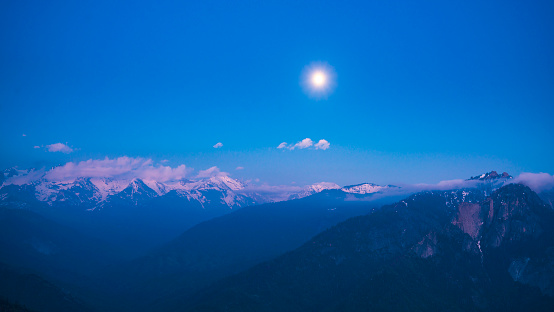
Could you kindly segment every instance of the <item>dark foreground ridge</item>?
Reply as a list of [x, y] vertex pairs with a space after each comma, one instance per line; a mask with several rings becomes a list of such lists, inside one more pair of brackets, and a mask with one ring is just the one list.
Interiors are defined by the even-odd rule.
[[[473, 192], [467, 191], [462, 199], [447, 192], [422, 192], [368, 215], [350, 219], [322, 233], [292, 252], [217, 283], [200, 293], [188, 310], [193, 311], [552, 311], [554, 307], [554, 212], [527, 186], [511, 184], [498, 189], [490, 196], [476, 201], [467, 199]], [[182, 305], [174, 310], [185, 310]]]

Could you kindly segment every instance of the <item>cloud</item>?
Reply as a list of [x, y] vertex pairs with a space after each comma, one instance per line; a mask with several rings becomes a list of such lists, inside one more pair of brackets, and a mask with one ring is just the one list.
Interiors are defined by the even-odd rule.
[[207, 178], [221, 176], [229, 176], [229, 173], [220, 171], [220, 169], [216, 166], [214, 166], [210, 168], [205, 170], [200, 170], [198, 174], [197, 173], [197, 178]]
[[471, 188], [475, 187], [479, 184], [483, 184], [486, 182], [475, 180], [452, 179], [454, 180], [444, 180], [439, 182], [435, 184], [429, 184], [423, 183], [407, 185], [402, 185], [403, 189], [415, 192], [421, 191], [432, 190], [447, 190], [463, 188]]
[[313, 146], [317, 149], [326, 150], [330, 147], [330, 143], [327, 140], [321, 139], [318, 143]]
[[[403, 192], [415, 193], [416, 192], [430, 190], [448, 190], [466, 188], [474, 188], [491, 182], [486, 181], [472, 180], [455, 179], [453, 180], [449, 180], [441, 181], [435, 184], [425, 184], [423, 183], [419, 184], [401, 185]], [[554, 176], [547, 173], [521, 173], [519, 176], [513, 179], [506, 180], [504, 183], [497, 186], [498, 187], [509, 184], [516, 183], [524, 184], [537, 193], [554, 188]]]
[[[258, 196], [271, 198], [272, 201], [283, 201], [288, 199], [292, 195], [300, 192], [304, 189], [298, 186], [276, 185], [270, 185], [265, 183], [261, 185], [257, 185], [249, 184], [243, 189], [238, 192], [255, 197]], [[259, 182], [259, 178], [254, 181]]]
[[24, 137], [28, 136], [26, 134], [22, 134], [23, 138]]
[[217, 149], [218, 148], [220, 148], [224, 145], [220, 142], [216, 143], [213, 147]]
[[313, 145], [313, 141], [310, 138], [306, 138], [292, 146], [289, 149], [293, 150], [297, 148], [302, 149], [304, 149], [312, 146]]
[[532, 173], [524, 172], [517, 177], [512, 181], [515, 183], [520, 183], [526, 185], [532, 189], [536, 192], [540, 192], [548, 190], [554, 188], [554, 176], [547, 173]]
[[321, 139], [318, 143], [314, 144], [314, 140], [313, 142], [310, 138], [306, 138], [294, 144], [288, 145], [287, 146], [287, 142], [283, 142], [276, 147], [279, 149], [283, 149], [285, 148], [290, 150], [299, 149], [315, 148], [317, 150], [325, 150], [329, 148], [330, 144], [327, 140]]
[[73, 152], [73, 149], [65, 144], [61, 143], [56, 143], [54, 144], [46, 145], [47, 150], [50, 152], [60, 152], [68, 154], [69, 153]]
[[239, 166], [234, 170], [244, 170], [244, 167], [240, 166]]
[[20, 185], [27, 184], [40, 179], [44, 176], [45, 170], [43, 169], [34, 170], [36, 169], [29, 169], [31, 170], [20, 172], [18, 175], [8, 178], [5, 183], [8, 184]]
[[35, 146], [32, 148], [37, 149], [42, 148], [39, 146]]
[[71, 180], [79, 177], [100, 178], [119, 178], [124, 179], [139, 178], [145, 180], [153, 180], [161, 182], [171, 181], [183, 179], [187, 174], [187, 169], [185, 165], [181, 165], [175, 168], [167, 166], [154, 166], [152, 159], [126, 157], [126, 156], [113, 159], [107, 158], [99, 160], [95, 160], [91, 159], [77, 163], [69, 162], [62, 166], [56, 167], [47, 172], [44, 177], [48, 180], [60, 181], [61, 180]]

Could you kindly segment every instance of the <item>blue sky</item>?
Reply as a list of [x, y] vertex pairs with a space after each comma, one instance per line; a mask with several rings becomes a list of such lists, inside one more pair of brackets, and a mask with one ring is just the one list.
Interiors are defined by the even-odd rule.
[[[107, 157], [146, 157], [175, 166], [183, 163], [197, 171], [216, 166], [236, 177], [284, 184], [332, 181], [341, 184], [366, 182], [387, 183], [435, 182], [439, 180], [468, 177], [488, 170], [554, 173], [554, 56], [554, 4], [550, 1], [420, 1], [370, 2], [308, 1], [169, 1], [165, 3], [96, 1], [3, 1], [0, 5], [0, 147], [0, 167], [39, 167]], [[313, 99], [304, 92], [299, 82], [303, 68], [314, 62], [326, 62], [336, 70], [336, 90], [325, 99]], [[275, 148], [282, 142], [295, 143], [307, 138], [329, 141], [329, 150], [304, 149], [286, 150]], [[62, 142], [73, 149], [72, 153], [48, 152], [47, 145]], [[212, 147], [221, 141], [221, 149]]]

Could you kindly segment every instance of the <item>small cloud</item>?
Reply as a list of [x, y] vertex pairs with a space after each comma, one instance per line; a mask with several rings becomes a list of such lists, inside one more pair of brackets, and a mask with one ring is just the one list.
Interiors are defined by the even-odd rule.
[[42, 147], [38, 146], [35, 146], [32, 148], [36, 149], [40, 149]]
[[235, 169], [236, 170], [244, 170], [244, 167], [240, 166]]
[[22, 134], [23, 138], [24, 137], [28, 136], [26, 134]]
[[310, 147], [313, 145], [313, 141], [309, 138], [306, 138], [301, 141], [297, 143], [289, 148], [290, 149], [292, 150], [296, 148], [303, 149]]
[[330, 143], [326, 140], [322, 139], [317, 142], [319, 143], [314, 144], [314, 140], [313, 142], [310, 138], [306, 138], [294, 144], [288, 145], [287, 146], [287, 142], [283, 142], [276, 147], [279, 149], [283, 149], [285, 148], [290, 150], [299, 149], [305, 149], [313, 147], [317, 150], [325, 150], [329, 148], [330, 147]]
[[327, 140], [321, 139], [318, 143], [314, 145], [316, 149], [326, 150], [330, 147], [330, 143]]
[[216, 143], [213, 147], [217, 149], [218, 148], [220, 148], [224, 145], [220, 142]]
[[166, 159], [165, 159], [164, 159], [159, 162], [164, 163], [166, 163], [170, 161]]
[[54, 144], [46, 145], [47, 150], [50, 152], [60, 152], [68, 154], [69, 153], [73, 152], [73, 149], [65, 144], [61, 143], [56, 143]]
[[210, 168], [205, 170], [200, 170], [197, 176], [199, 178], [207, 178], [221, 176], [228, 176], [229, 174], [230, 173], [220, 171], [220, 169], [216, 166], [214, 166]]

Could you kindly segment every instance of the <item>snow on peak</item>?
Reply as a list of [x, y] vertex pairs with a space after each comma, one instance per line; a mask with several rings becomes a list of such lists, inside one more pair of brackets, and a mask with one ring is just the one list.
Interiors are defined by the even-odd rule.
[[499, 174], [495, 171], [490, 172], [484, 173], [478, 176], [471, 177], [469, 180], [489, 181], [501, 179], [512, 179], [513, 177], [506, 172], [501, 173], [503, 174]]
[[152, 180], [143, 180], [142, 182], [151, 189], [155, 191], [158, 196], [164, 195], [165, 194], [170, 190], [165, 184]]
[[318, 193], [324, 190], [333, 189], [340, 189], [340, 186], [334, 183], [330, 182], [318, 182], [320, 183], [315, 183], [311, 185], [309, 185], [306, 189], [309, 191], [313, 191], [314, 193]]
[[231, 190], [236, 191], [240, 190], [245, 188], [245, 184], [235, 179], [233, 179], [227, 176], [216, 176], [218, 177], [213, 177], [209, 179], [213, 181], [218, 181], [219, 183], [223, 183], [225, 186]]
[[236, 191], [244, 189], [246, 185], [239, 181], [231, 178], [227, 176], [216, 176], [196, 181], [192, 181], [184, 185], [187, 190], [208, 190], [212, 189], [219, 190], [229, 190]]
[[334, 189], [340, 189], [340, 186], [334, 183], [330, 182], [318, 182], [320, 183], [315, 183], [311, 185], [304, 187], [302, 191], [298, 193], [294, 194], [293, 194], [288, 198], [291, 199], [296, 199], [305, 197], [321, 192], [325, 190]]
[[131, 180], [123, 180], [108, 178], [91, 178], [90, 180], [96, 187], [99, 191], [101, 195], [102, 201], [106, 200], [107, 196], [114, 195], [122, 191], [130, 184]]
[[134, 178], [130, 183], [128, 187], [130, 187], [131, 188], [133, 193], [139, 192], [142, 189], [146, 186], [143, 181], [137, 178]]
[[87, 178], [78, 178], [72, 181], [55, 181], [41, 180], [38, 182], [34, 183], [35, 189], [35, 195], [38, 200], [47, 202], [60, 201], [67, 201], [67, 191], [72, 192], [78, 197], [83, 195], [82, 192], [89, 193], [91, 197], [90, 200], [101, 200], [101, 194], [98, 188]]
[[347, 193], [363, 194], [367, 194], [379, 192], [385, 189], [389, 188], [389, 186], [384, 186], [378, 185], [371, 183], [365, 183], [361, 184], [342, 187], [341, 190]]

